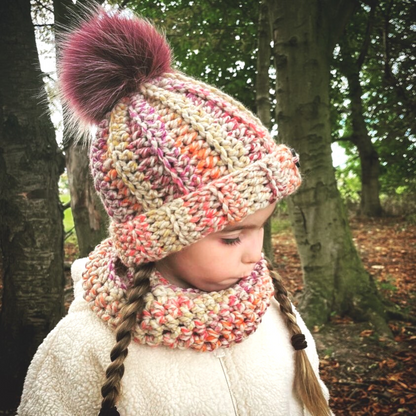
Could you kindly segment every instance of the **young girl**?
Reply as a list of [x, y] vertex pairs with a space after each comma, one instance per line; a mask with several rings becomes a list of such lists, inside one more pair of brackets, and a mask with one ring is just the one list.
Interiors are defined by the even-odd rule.
[[165, 39], [145, 20], [118, 12], [106, 12], [98, 8], [63, 41], [60, 68], [60, 81], [64, 101], [80, 123], [97, 125], [98, 130], [90, 149], [91, 167], [96, 188], [111, 219], [110, 236], [91, 253], [88, 260], [77, 260], [72, 267], [75, 297], [68, 314], [47, 337], [34, 357], [27, 375], [18, 416], [159, 415], [188, 416], [249, 415], [330, 415], [327, 390], [318, 376], [318, 359], [312, 336], [288, 299], [286, 290], [261, 254], [263, 227], [278, 201], [296, 190], [301, 182], [296, 155], [284, 145], [276, 145], [258, 119], [240, 104], [218, 90], [183, 74], [171, 67], [171, 53]]

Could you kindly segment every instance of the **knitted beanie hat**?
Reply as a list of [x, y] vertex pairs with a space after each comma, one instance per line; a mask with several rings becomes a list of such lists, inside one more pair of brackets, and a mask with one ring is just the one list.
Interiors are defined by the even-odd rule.
[[120, 12], [105, 12], [102, 8], [97, 10], [63, 41], [60, 68], [60, 78], [62, 95], [67, 107], [82, 122], [98, 125], [98, 131], [91, 145], [90, 158], [95, 187], [99, 194], [110, 217], [110, 238], [118, 256], [127, 267], [158, 260], [234, 223], [294, 192], [301, 184], [296, 155], [284, 145], [277, 145], [258, 119], [241, 104], [219, 90], [187, 76], [172, 68], [170, 49], [164, 37], [146, 20]]

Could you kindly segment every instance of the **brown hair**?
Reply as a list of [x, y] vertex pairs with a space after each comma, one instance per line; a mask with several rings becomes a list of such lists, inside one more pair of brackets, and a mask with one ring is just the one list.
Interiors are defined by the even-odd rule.
[[[295, 351], [295, 366], [294, 389], [300, 399], [312, 416], [330, 416], [331, 412], [319, 381], [311, 365], [304, 348]], [[279, 275], [274, 269], [270, 261], [267, 261], [268, 266], [275, 290], [275, 298], [279, 303], [281, 311], [283, 314], [292, 339], [292, 343], [295, 347], [293, 338], [301, 334], [301, 330], [297, 323], [296, 316], [293, 311], [292, 304], [288, 298], [288, 294], [283, 284]]]
[[[150, 291], [150, 277], [154, 270], [154, 263], [148, 263], [140, 266], [136, 271], [133, 278], [133, 283], [127, 293], [127, 301], [121, 311], [121, 321], [116, 332], [116, 343], [110, 354], [111, 362], [106, 371], [106, 380], [101, 389], [101, 393], [103, 398], [99, 416], [109, 415], [119, 415], [115, 407], [120, 394], [121, 380], [124, 374], [124, 361], [128, 353], [128, 347], [132, 339], [137, 320], [137, 315], [143, 311], [144, 307], [144, 295]], [[123, 267], [119, 265], [119, 270]], [[122, 273], [123, 269], [118, 271]]]

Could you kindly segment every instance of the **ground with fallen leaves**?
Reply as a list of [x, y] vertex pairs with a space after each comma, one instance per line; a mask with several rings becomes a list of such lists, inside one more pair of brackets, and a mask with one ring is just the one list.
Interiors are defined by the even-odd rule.
[[[334, 317], [330, 323], [322, 328], [315, 328], [314, 334], [321, 359], [321, 376], [330, 390], [331, 398], [330, 406], [336, 416], [390, 415], [416, 415], [416, 229], [416, 225], [411, 225], [403, 219], [393, 218], [385, 218], [378, 220], [350, 220], [354, 240], [366, 268], [373, 276], [381, 293], [410, 315], [408, 321], [390, 321], [389, 324], [394, 336], [392, 340], [377, 336], [369, 323], [355, 323], [348, 317]], [[303, 287], [299, 258], [294, 238], [289, 229], [273, 236], [276, 262], [286, 266], [278, 269], [288, 288], [296, 297], [301, 295]]]

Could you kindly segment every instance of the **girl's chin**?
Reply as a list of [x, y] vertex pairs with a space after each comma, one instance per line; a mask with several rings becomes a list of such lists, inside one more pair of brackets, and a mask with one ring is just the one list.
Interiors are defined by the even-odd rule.
[[207, 292], [211, 292], [225, 290], [233, 286], [241, 280], [241, 278], [235, 278], [220, 283], [210, 284], [204, 285], [204, 288], [197, 288], [199, 289]]

